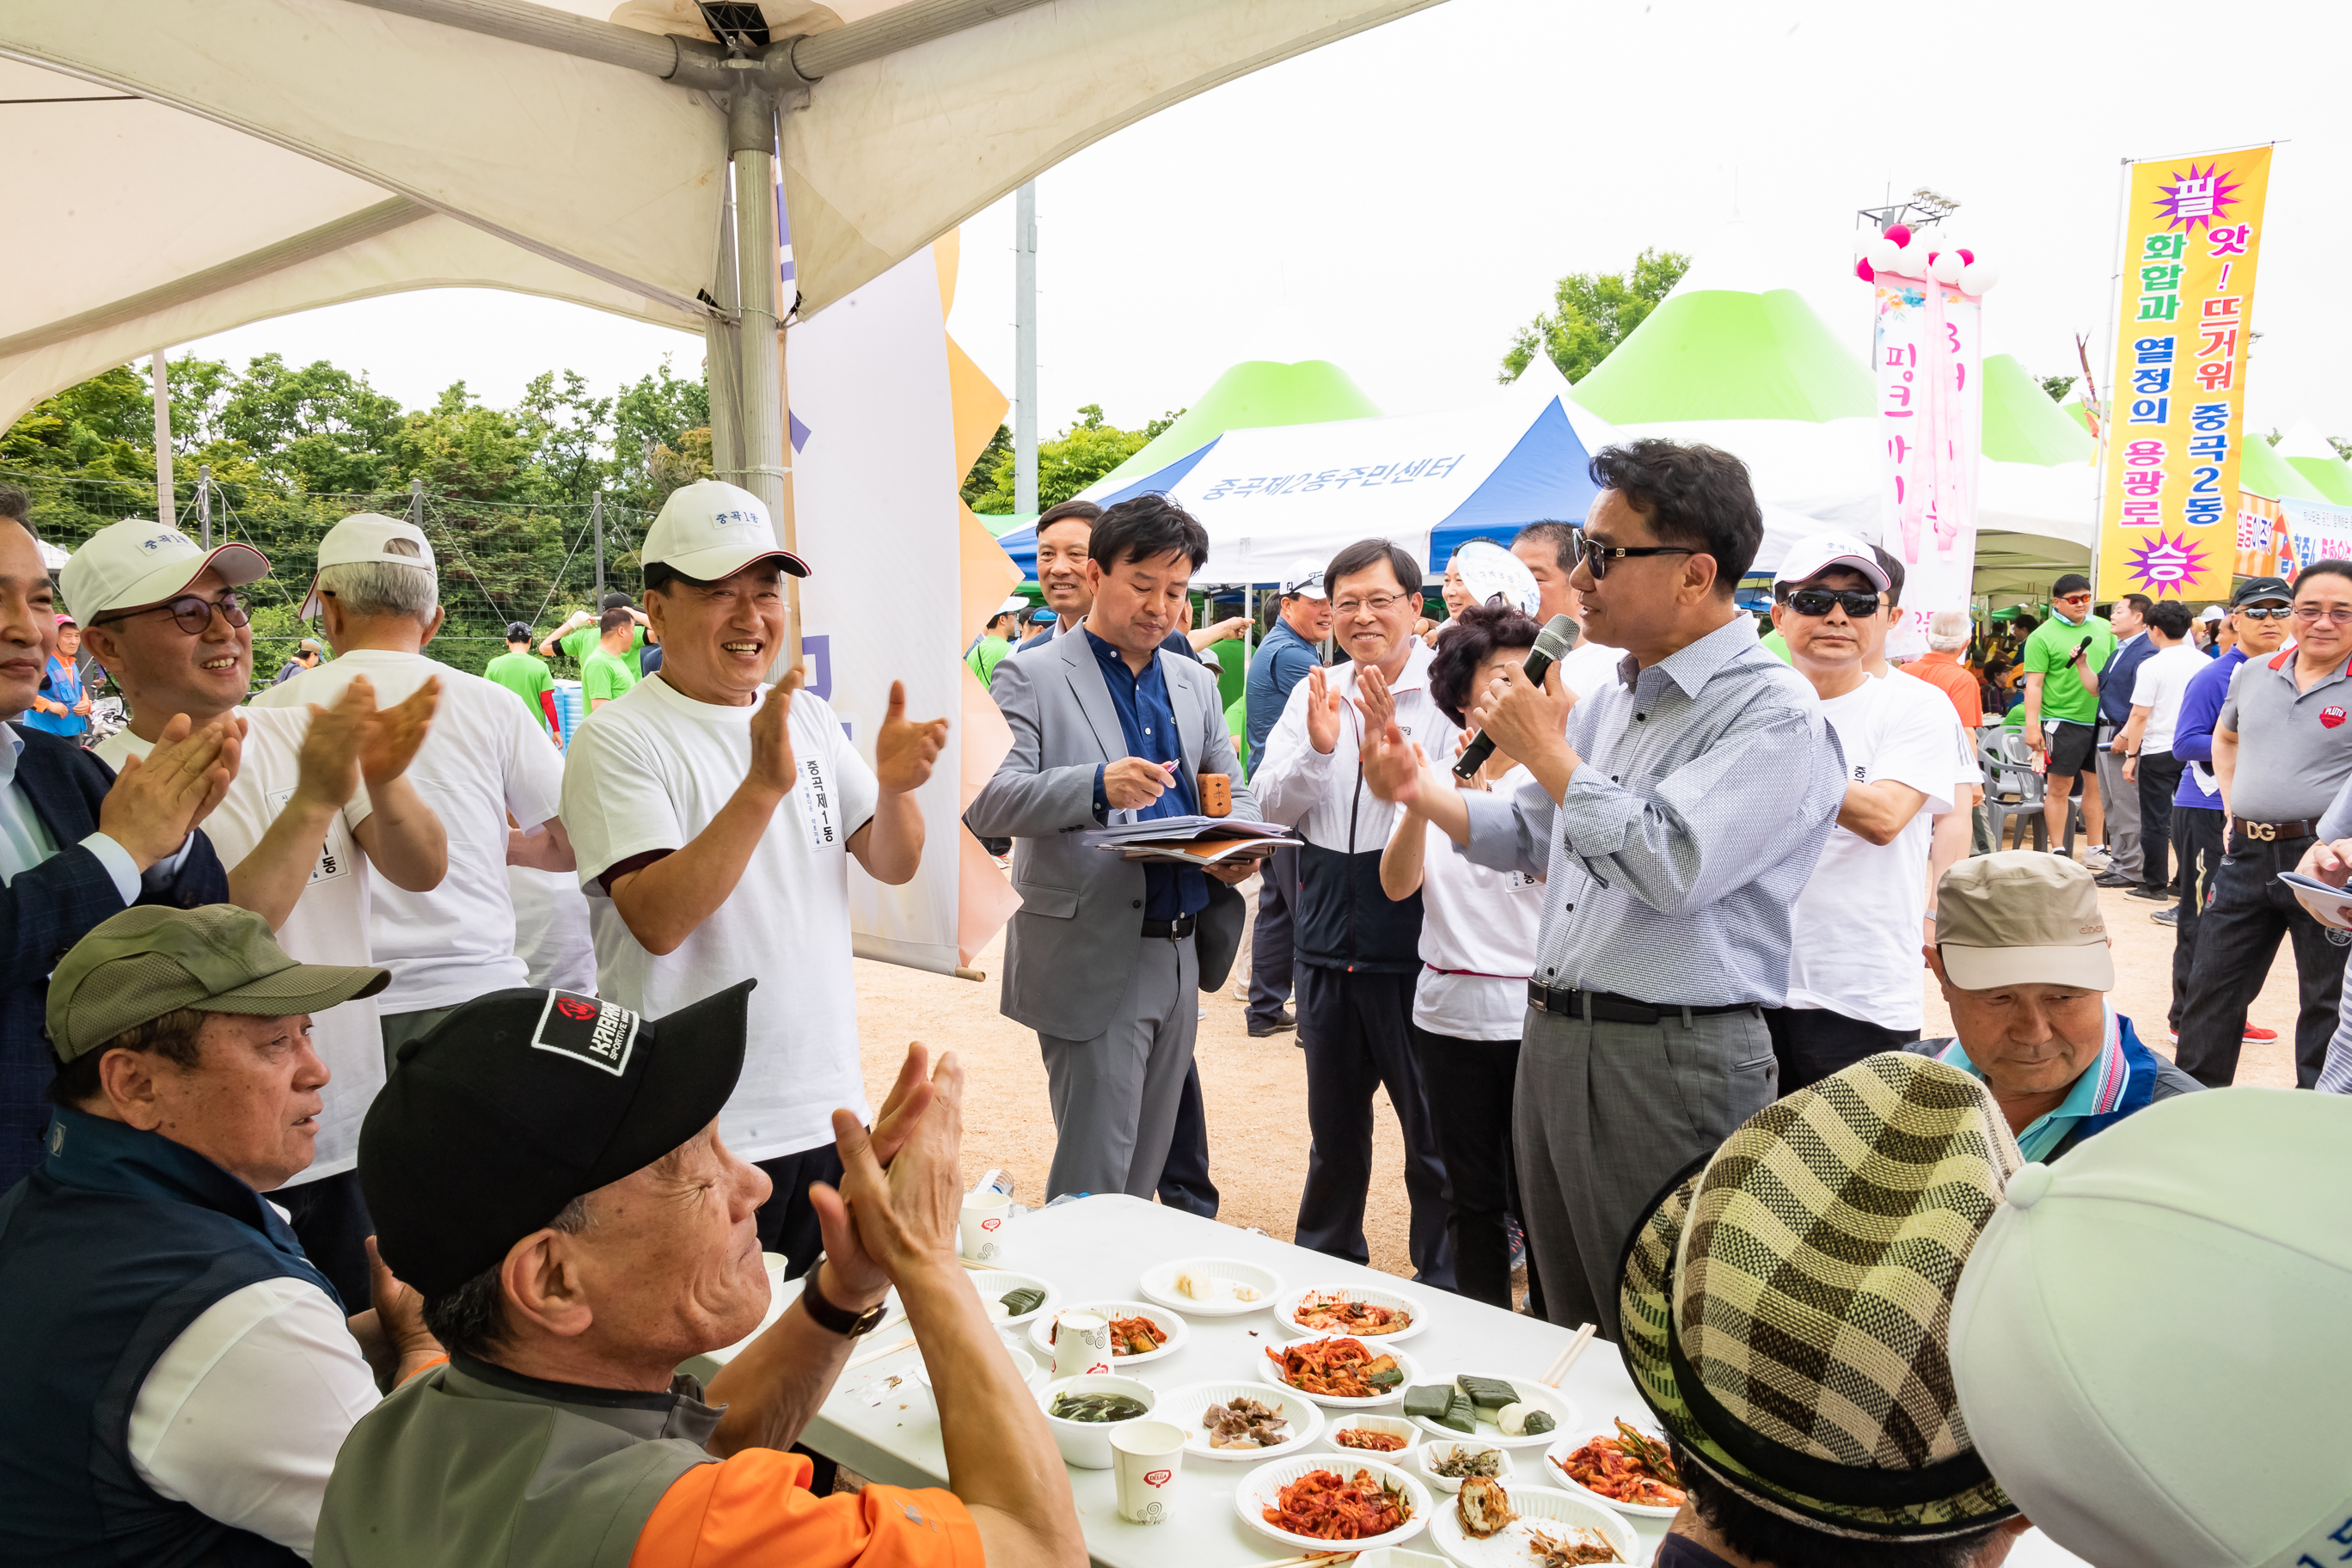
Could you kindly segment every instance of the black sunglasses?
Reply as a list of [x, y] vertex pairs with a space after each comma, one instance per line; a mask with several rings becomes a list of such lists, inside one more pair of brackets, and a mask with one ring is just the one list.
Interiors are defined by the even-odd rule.
[[2257, 620], [2284, 619], [2291, 617], [2294, 612], [2290, 606], [2246, 606], [2235, 612]]
[[200, 636], [208, 629], [215, 608], [231, 628], [245, 627], [249, 622], [249, 601], [245, 595], [232, 591], [216, 601], [188, 594], [146, 608], [103, 618], [93, 624], [112, 624], [150, 614], [169, 613], [182, 630], [192, 636]]
[[1796, 614], [1810, 617], [1825, 617], [1833, 606], [1842, 607], [1850, 618], [1860, 619], [1876, 615], [1882, 607], [1879, 596], [1875, 592], [1801, 589], [1790, 593], [1783, 603]]
[[1606, 578], [1612, 562], [1623, 559], [1676, 554], [1694, 554], [1701, 552], [1694, 548], [1664, 546], [1643, 547], [1606, 546], [1591, 543], [1580, 531], [1570, 535], [1574, 563], [1589, 566], [1595, 582]]

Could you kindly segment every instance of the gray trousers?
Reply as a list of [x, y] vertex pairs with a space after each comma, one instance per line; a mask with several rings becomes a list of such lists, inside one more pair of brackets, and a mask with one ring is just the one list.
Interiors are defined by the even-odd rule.
[[1046, 1199], [1068, 1194], [1121, 1194], [1150, 1200], [1166, 1165], [1186, 1076], [1192, 1066], [1198, 1017], [1198, 965], [1192, 936], [1177, 940], [1144, 939], [1110, 1024], [1101, 1035], [1081, 1041], [1039, 1034], [1057, 1142], [1047, 1180]]
[[380, 1015], [380, 1031], [382, 1036], [387, 1077], [397, 1068], [397, 1052], [403, 1045], [423, 1037], [457, 1009], [453, 1006]]
[[1740, 1124], [1778, 1097], [1778, 1067], [1767, 1025], [1756, 1011], [1683, 1018], [1672, 1012], [1657, 1026], [1596, 1022], [1528, 1010], [1514, 1097], [1514, 1131], [1524, 1227], [1549, 1321], [1566, 1326], [1591, 1322], [1612, 1342], [1620, 1340], [1617, 1268], [1623, 1243], [1651, 1201], [1677, 1172], [1715, 1149]]
[[[2138, 785], [2123, 778], [2123, 760], [2107, 749], [2095, 752], [2098, 786], [2103, 807], [2111, 871], [2140, 880], [2143, 872], [2142, 826]], [[2101, 723], [2097, 731], [2100, 742], [2111, 742], [2118, 727]], [[2168, 822], [2156, 825], [2157, 832], [2168, 833]]]

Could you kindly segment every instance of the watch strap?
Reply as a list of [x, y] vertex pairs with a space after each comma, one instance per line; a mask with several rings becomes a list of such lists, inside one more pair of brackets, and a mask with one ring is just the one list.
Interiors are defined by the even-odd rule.
[[820, 1327], [845, 1338], [854, 1339], [870, 1332], [879, 1324], [884, 1314], [884, 1305], [878, 1303], [862, 1312], [852, 1312], [833, 1303], [822, 1290], [822, 1277], [825, 1265], [822, 1258], [807, 1276], [801, 1296], [802, 1305], [811, 1320]]

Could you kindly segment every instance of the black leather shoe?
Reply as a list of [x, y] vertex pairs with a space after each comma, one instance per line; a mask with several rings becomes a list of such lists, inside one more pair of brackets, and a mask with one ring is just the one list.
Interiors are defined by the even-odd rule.
[[1276, 1020], [1269, 1024], [1262, 1024], [1253, 1019], [1249, 1024], [1247, 1031], [1250, 1037], [1256, 1038], [1267, 1037], [1276, 1033], [1295, 1028], [1296, 1019], [1293, 1014], [1286, 1010], [1278, 1015]]
[[2175, 896], [2169, 889], [2136, 887], [2129, 890], [2127, 896], [2153, 901], [2170, 902]]
[[2111, 889], [2128, 889], [2139, 886], [2137, 878], [2118, 873], [2110, 872], [2101, 874], [2095, 878], [2095, 883], [2097, 887]]

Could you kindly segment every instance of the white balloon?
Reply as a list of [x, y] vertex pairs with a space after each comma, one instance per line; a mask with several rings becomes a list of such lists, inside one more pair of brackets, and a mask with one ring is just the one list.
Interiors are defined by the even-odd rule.
[[1981, 296], [1999, 282], [2000, 277], [1998, 270], [1990, 262], [1979, 261], [1970, 264], [1962, 269], [1958, 278], [1958, 288], [1970, 296]]
[[1887, 270], [1895, 268], [1899, 247], [1881, 234], [1865, 244], [1863, 250], [1863, 257], [1874, 270]]
[[1913, 278], [1927, 277], [1929, 247], [1921, 238], [1916, 237], [1901, 248], [1894, 268], [1896, 271]]
[[1930, 268], [1930, 275], [1936, 281], [1948, 285], [1957, 284], [1966, 266], [1955, 251], [1939, 251]]

